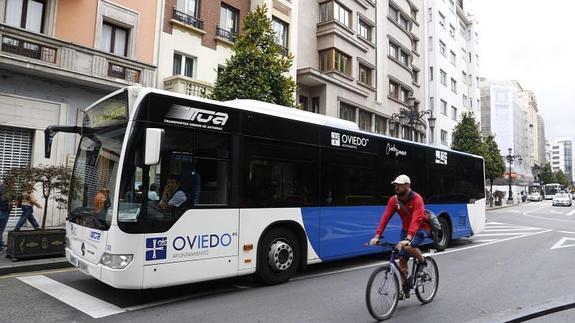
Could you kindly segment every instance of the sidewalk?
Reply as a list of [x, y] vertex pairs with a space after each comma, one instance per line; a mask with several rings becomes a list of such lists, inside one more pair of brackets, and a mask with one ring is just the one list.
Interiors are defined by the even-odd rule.
[[501, 206], [496, 206], [490, 207], [488, 204], [486, 207], [486, 211], [489, 211], [499, 209], [512, 207], [522, 205], [528, 204], [529, 202], [529, 201], [517, 203], [519, 202], [515, 201], [514, 202], [513, 204], [506, 204], [507, 201], [505, 200]]
[[[55, 257], [39, 259], [24, 259], [16, 261], [12, 261], [11, 259], [6, 257], [6, 248], [0, 254], [0, 276], [18, 273], [37, 271], [55, 269], [66, 268], [72, 266], [67, 261], [65, 257]], [[7, 233], [13, 229], [16, 219], [10, 219], [6, 229], [4, 232], [3, 238], [4, 242], [7, 242]], [[24, 228], [29, 227], [28, 223]]]

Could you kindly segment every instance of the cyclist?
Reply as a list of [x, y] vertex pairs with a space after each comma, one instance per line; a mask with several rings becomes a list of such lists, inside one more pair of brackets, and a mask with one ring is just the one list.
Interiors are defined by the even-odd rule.
[[[411, 254], [419, 263], [419, 271], [423, 270], [427, 264], [421, 252], [417, 247], [423, 242], [423, 240], [431, 235], [431, 228], [428, 223], [424, 220], [424, 203], [422, 197], [410, 188], [411, 181], [407, 175], [399, 175], [392, 183], [395, 187], [395, 191], [396, 195], [390, 198], [384, 213], [377, 228], [375, 235], [370, 241], [370, 245], [376, 245], [379, 241], [382, 234], [393, 215], [398, 212], [402, 220], [402, 227], [400, 239], [396, 246], [399, 251], [400, 258], [399, 265], [404, 277], [408, 277], [408, 260]], [[409, 291], [408, 285], [405, 290]], [[409, 293], [405, 293], [407, 298]]]

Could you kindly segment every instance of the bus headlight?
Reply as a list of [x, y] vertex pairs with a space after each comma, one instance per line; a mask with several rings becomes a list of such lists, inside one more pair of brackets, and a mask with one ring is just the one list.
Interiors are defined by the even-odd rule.
[[100, 263], [103, 265], [112, 269], [123, 269], [127, 267], [131, 262], [133, 259], [133, 255], [131, 254], [112, 254], [104, 253], [101, 259]]

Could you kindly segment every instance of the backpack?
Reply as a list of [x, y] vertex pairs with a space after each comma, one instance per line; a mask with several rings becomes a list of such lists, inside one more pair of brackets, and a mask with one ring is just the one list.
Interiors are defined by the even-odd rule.
[[[436, 233], [440, 231], [441, 229], [441, 225], [437, 217], [431, 210], [425, 209], [424, 210], [424, 221], [431, 227], [432, 231], [432, 233]], [[396, 200], [399, 207], [399, 208], [405, 210], [403, 211], [408, 211], [403, 202], [399, 199], [397, 195], [396, 196]], [[406, 212], [409, 213], [411, 212]]]

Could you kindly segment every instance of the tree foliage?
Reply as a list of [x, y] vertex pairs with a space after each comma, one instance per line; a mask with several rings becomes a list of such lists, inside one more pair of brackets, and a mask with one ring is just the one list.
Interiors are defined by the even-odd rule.
[[286, 57], [281, 54], [282, 49], [276, 42], [271, 20], [267, 17], [267, 7], [264, 5], [247, 14], [243, 23], [243, 30], [238, 37], [233, 47], [234, 55], [226, 61], [224, 69], [218, 73], [217, 81], [211, 95], [212, 99], [223, 101], [237, 99], [253, 99], [281, 105], [294, 107], [293, 95], [297, 84], [288, 73], [294, 58], [290, 52]]
[[554, 175], [555, 181], [563, 186], [568, 187], [572, 186], [571, 185], [571, 179], [561, 170], [558, 171], [553, 173]]
[[557, 182], [555, 178], [555, 176], [549, 163], [546, 163], [541, 172], [540, 177], [539, 175], [540, 180], [546, 184], [552, 183], [556, 183]]
[[67, 199], [70, 183], [71, 173], [69, 169], [63, 166], [41, 166], [37, 167], [24, 167], [11, 169], [4, 177], [4, 188], [3, 197], [8, 201], [14, 201], [20, 197], [24, 191], [35, 190], [38, 186], [44, 199], [43, 218], [41, 228], [45, 229], [47, 210], [47, 206], [49, 199], [54, 200], [57, 204], [57, 208], [64, 209], [67, 205]]
[[453, 140], [451, 148], [454, 150], [465, 152], [485, 157], [486, 148], [482, 140], [478, 123], [476, 122], [472, 112], [464, 112], [462, 115], [462, 119], [456, 126], [453, 133]]
[[485, 168], [486, 176], [491, 182], [505, 173], [505, 163], [500, 153], [499, 148], [492, 135], [489, 135], [484, 142], [485, 156], [484, 154], [485, 162]]

